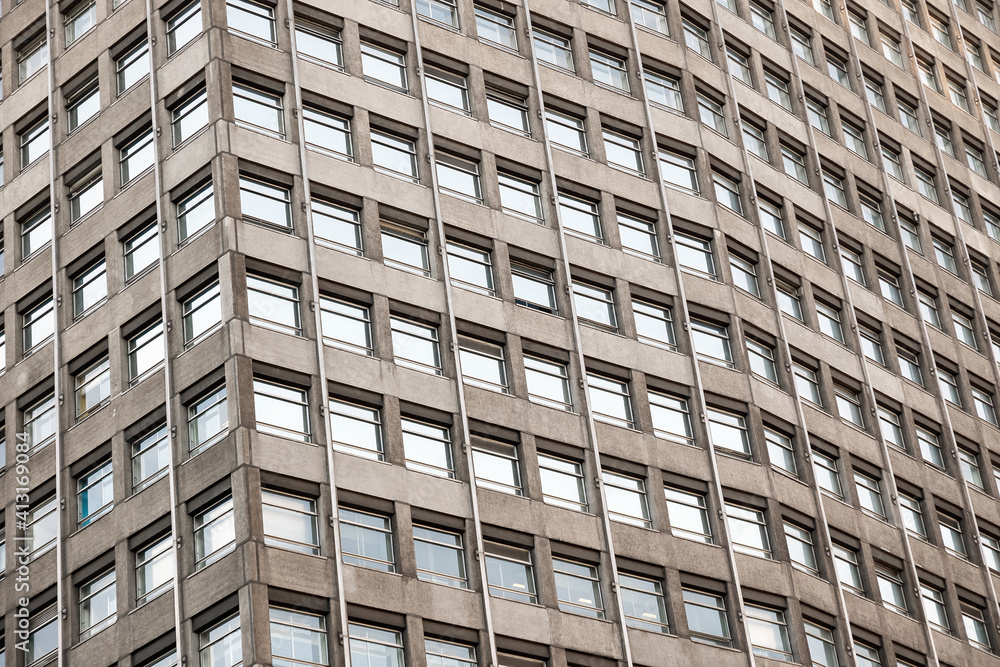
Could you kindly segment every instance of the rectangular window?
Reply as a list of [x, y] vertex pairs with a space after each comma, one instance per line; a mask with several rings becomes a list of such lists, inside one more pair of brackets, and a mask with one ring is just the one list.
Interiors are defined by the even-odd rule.
[[793, 53], [810, 65], [815, 66], [816, 62], [813, 48], [812, 48], [810, 35], [790, 25], [789, 30]]
[[730, 253], [730, 264], [735, 286], [745, 291], [758, 298], [761, 296], [756, 272], [756, 263], [744, 259], [734, 254]]
[[885, 510], [880, 489], [880, 485], [879, 480], [864, 474], [854, 471], [854, 477], [860, 505], [862, 510], [882, 518], [886, 517]]
[[362, 230], [359, 211], [339, 206], [316, 199], [312, 199], [311, 205], [314, 234], [318, 244], [359, 256], [363, 256], [364, 250]]
[[517, 449], [515, 445], [478, 437], [473, 440], [472, 456], [475, 469], [476, 485], [481, 488], [485, 488], [512, 495], [522, 495], [523, 491]]
[[713, 180], [715, 197], [718, 204], [734, 212], [739, 215], [744, 215], [743, 207], [739, 189], [739, 183], [732, 179], [716, 172], [713, 172]]
[[713, 544], [713, 539], [710, 520], [708, 512], [707, 499], [705, 495], [668, 486], [664, 488], [672, 536], [709, 544]]
[[570, 389], [568, 367], [564, 364], [526, 355], [524, 360], [528, 394], [530, 401], [558, 409], [572, 411], [573, 407]]
[[170, 453], [167, 429], [165, 423], [144, 434], [131, 443], [132, 476], [133, 492], [137, 492], [164, 476], [167, 472]]
[[539, 186], [537, 182], [533, 182], [514, 177], [498, 171], [498, 178], [501, 203], [504, 212], [519, 217], [526, 217], [534, 221], [539, 221], [543, 220], [542, 206]]
[[792, 111], [791, 96], [787, 80], [768, 72], [765, 72], [765, 81], [767, 93], [767, 97], [772, 101], [788, 111]]
[[462, 380], [467, 384], [498, 393], [509, 393], [509, 387], [503, 346], [464, 336], [459, 336], [459, 354], [462, 370]]
[[583, 119], [570, 116], [547, 109], [545, 113], [546, 129], [553, 144], [558, 147], [584, 155], [588, 155], [588, 150], [585, 131], [585, 123]]
[[227, 0], [226, 5], [229, 30], [247, 38], [259, 40], [269, 44], [276, 44], [275, 9], [271, 6], [246, 0]]
[[537, 59], [542, 62], [555, 67], [571, 72], [575, 72], [570, 41], [550, 33], [535, 29], [531, 29]]
[[781, 150], [782, 162], [785, 173], [800, 182], [808, 186], [809, 185], [808, 172], [806, 165], [806, 159], [804, 153], [784, 144], [781, 144]]
[[579, 318], [586, 323], [617, 331], [618, 325], [615, 309], [613, 291], [594, 285], [574, 281], [572, 286], [574, 302]]
[[200, 339], [209, 332], [214, 330], [221, 325], [222, 317], [220, 283], [216, 282], [183, 302], [183, 317], [185, 346], [190, 346]]
[[530, 550], [493, 542], [485, 542], [487, 576], [489, 592], [491, 596], [533, 604], [538, 603]]
[[187, 411], [189, 446], [192, 454], [199, 452], [221, 439], [229, 431], [229, 426], [226, 396], [226, 388], [224, 384], [216, 390], [194, 401], [188, 406]]
[[412, 321], [393, 316], [390, 320], [395, 361], [398, 365], [438, 375], [443, 374], [437, 328]]
[[330, 399], [329, 404], [332, 445], [335, 450], [377, 460], [383, 460], [384, 456], [383, 436], [380, 410], [366, 406]]
[[725, 508], [730, 537], [734, 550], [741, 553], [764, 558], [773, 558], [767, 531], [767, 525], [763, 512], [752, 508], [726, 503]]
[[985, 620], [985, 614], [983, 610], [966, 603], [961, 603], [961, 609], [963, 624], [968, 641], [974, 647], [992, 653], [992, 649], [989, 634]]
[[77, 481], [78, 525], [81, 529], [113, 510], [113, 487], [112, 462], [108, 460], [80, 476]]
[[812, 455], [814, 466], [814, 475], [818, 486], [822, 489], [829, 492], [839, 498], [843, 498], [839, 467], [839, 459], [814, 451]]
[[254, 275], [246, 274], [249, 323], [284, 333], [297, 336], [302, 334], [300, 314], [299, 291], [297, 287]]
[[119, 57], [116, 62], [117, 92], [121, 96], [149, 74], [150, 66], [150, 60], [147, 40], [143, 41]]
[[589, 54], [592, 74], [595, 83], [607, 86], [626, 93], [630, 90], [625, 60], [606, 53], [591, 49]]
[[84, 124], [99, 113], [101, 109], [99, 84], [95, 76], [92, 80], [84, 84], [66, 100], [67, 112], [67, 120], [68, 132], [71, 133]]
[[674, 396], [651, 391], [648, 395], [655, 436], [687, 445], [694, 445], [690, 413], [687, 400]]
[[633, 415], [628, 382], [588, 373], [587, 378], [591, 405], [596, 420], [625, 428], [634, 428]]
[[310, 148], [349, 161], [353, 161], [353, 148], [351, 130], [351, 123], [349, 119], [308, 106], [302, 108], [305, 143]]
[[305, 442], [312, 442], [307, 391], [298, 388], [266, 381], [254, 378], [253, 384], [256, 426], [258, 432], [271, 434], [280, 437]]
[[732, 642], [727, 611], [724, 597], [716, 594], [685, 588], [683, 592], [684, 605], [691, 638], [695, 642], [703, 643], [725, 647], [732, 647]]
[[644, 27], [654, 31], [665, 35], [669, 35], [669, 28], [666, 15], [666, 9], [663, 3], [653, 0], [631, 0], [630, 4], [633, 22], [638, 26]]
[[296, 16], [295, 27], [295, 42], [297, 50], [299, 56], [339, 69], [343, 67], [342, 40], [341, 32], [318, 24], [300, 20]]
[[406, 418], [401, 419], [404, 450], [408, 469], [414, 470], [441, 477], [454, 478], [455, 474], [450, 433], [449, 429], [439, 426]]
[[801, 223], [798, 225], [799, 239], [803, 251], [820, 261], [826, 264], [826, 256], [825, 247], [823, 241], [822, 231], [806, 224]]
[[374, 356], [370, 311], [369, 307], [327, 297], [320, 296], [320, 309], [324, 335], [324, 344], [368, 356]]
[[381, 239], [385, 265], [430, 277], [430, 267], [428, 251], [428, 239], [425, 231], [406, 226], [383, 222], [381, 226]]
[[619, 230], [619, 234], [623, 249], [626, 253], [635, 254], [645, 258], [658, 261], [660, 257], [660, 252], [655, 223], [618, 212], [617, 219]]
[[50, 150], [50, 127], [46, 119], [23, 131], [19, 137], [20, 147], [20, 167], [22, 172]]
[[385, 133], [380, 131], [372, 130], [371, 134], [373, 161], [373, 165], [376, 171], [417, 183], [419, 180], [415, 142], [409, 139]]
[[[486, 92], [487, 110], [491, 124], [502, 129], [511, 130], [530, 137], [531, 131], [528, 119], [528, 105], [524, 98], [515, 97], [509, 94], [488, 88]], [[477, 6], [477, 17], [480, 10]]]
[[956, 556], [963, 558], [968, 558], [961, 523], [958, 519], [939, 512], [939, 527], [942, 544], [946, 551]]
[[864, 595], [864, 588], [858, 561], [857, 552], [851, 549], [836, 544], [832, 544], [832, 550], [834, 563], [838, 579], [843, 586], [860, 595]]
[[734, 368], [735, 366], [727, 327], [700, 320], [691, 320], [691, 333], [694, 350], [699, 359], [711, 363], [722, 365], [728, 368]]
[[213, 183], [209, 182], [177, 203], [177, 216], [178, 242], [182, 243], [215, 223], [216, 215]]
[[907, 616], [908, 609], [901, 576], [898, 571], [881, 565], [876, 565], [875, 569], [877, 582], [882, 603], [887, 608]]
[[943, 591], [921, 583], [920, 586], [920, 595], [925, 616], [929, 624], [935, 629], [949, 635], [951, 631]]
[[812, 127], [829, 136], [831, 136], [829, 120], [826, 104], [807, 96], [806, 103], [807, 116]]
[[47, 66], [48, 58], [48, 40], [43, 36], [27, 44], [17, 51], [18, 81], [19, 84], [23, 84], [43, 67]]
[[725, 136], [728, 136], [723, 105], [701, 93], [697, 93], [697, 99], [700, 119], [703, 124]]
[[774, 350], [768, 346], [750, 338], [746, 338], [746, 345], [751, 373], [772, 383], [777, 384], [778, 380], [776, 368], [774, 360]]
[[923, 459], [927, 462], [941, 469], [944, 469], [944, 457], [938, 434], [917, 426], [915, 430], [920, 451]]
[[977, 455], [973, 452], [959, 448], [960, 464], [963, 474], [963, 478], [969, 483], [985, 491], [985, 486], [982, 478]]
[[172, 145], [176, 148], [195, 135], [201, 130], [208, 126], [209, 119], [207, 97], [207, 91], [203, 88], [172, 108], [171, 117]]
[[364, 625], [350, 621], [348, 626], [349, 636], [349, 647], [352, 665], [382, 664], [388, 667], [405, 667], [402, 633], [395, 630]]
[[647, 528], [651, 527], [650, 513], [647, 500], [645, 480], [603, 470], [602, 478], [609, 515], [614, 521]]
[[698, 194], [700, 193], [695, 161], [694, 159], [680, 154], [659, 150], [659, 157], [662, 177], [667, 184]]
[[468, 86], [465, 77], [433, 67], [427, 67], [425, 77], [425, 88], [428, 101], [438, 106], [463, 113], [468, 113], [470, 109], [469, 102]]
[[779, 661], [792, 662], [794, 658], [791, 649], [786, 619], [783, 611], [746, 603], [745, 610], [749, 627], [749, 639], [754, 655]]
[[588, 503], [586, 493], [586, 484], [581, 463], [540, 453], [538, 457], [540, 476], [544, 503], [572, 510], [584, 512], [588, 511]]
[[759, 219], [765, 230], [777, 236], [782, 239], [786, 239], [786, 233], [782, 211], [782, 207], [764, 199], [758, 198], [759, 205], [758, 206]]
[[155, 223], [144, 228], [127, 239], [124, 243], [125, 277], [126, 281], [130, 280], [141, 274], [149, 267], [159, 260], [159, 253], [157, 229]]
[[30, 449], [29, 454], [33, 454], [54, 440], [56, 424], [56, 405], [54, 396], [48, 396], [33, 404], [23, 410], [23, 429], [27, 435], [27, 439]]
[[511, 261], [511, 269], [515, 300], [515, 304], [555, 315], [558, 311], [556, 302], [554, 281], [551, 271], [545, 271]]
[[553, 558], [557, 595], [560, 610], [565, 612], [574, 613], [601, 619], [605, 618], [598, 569], [594, 566], [561, 559]]
[[112, 569], [79, 586], [79, 592], [80, 641], [83, 641], [113, 624], [117, 618], [115, 570]]
[[441, 23], [454, 28], [458, 28], [458, 12], [455, 0], [419, 0], [416, 5], [418, 15], [435, 22]]
[[195, 548], [195, 569], [200, 570], [217, 561], [234, 550], [236, 537], [233, 500], [230, 496], [195, 515], [193, 523]]
[[898, 495], [899, 501], [900, 513], [905, 529], [913, 534], [926, 540], [927, 537], [927, 531], [921, 507], [921, 502], [918, 498], [902, 492]]
[[619, 573], [620, 592], [625, 613], [625, 626], [656, 632], [665, 633], [669, 632], [664, 594], [661, 583], [652, 579]]
[[477, 34], [480, 40], [494, 44], [514, 51], [518, 50], [516, 30], [513, 17], [476, 5], [475, 10]]
[[119, 152], [119, 163], [121, 182], [123, 188], [153, 167], [155, 159], [154, 135], [151, 128], [128, 143], [122, 146]]
[[75, 386], [76, 420], [82, 420], [94, 411], [105, 405], [109, 402], [111, 393], [110, 382], [110, 371], [109, 360], [107, 357], [102, 360], [76, 374], [74, 380]]
[[749, 122], [745, 119], [741, 119], [743, 124], [743, 135], [744, 143], [748, 151], [766, 162], [770, 160], [764, 131]]
[[436, 159], [436, 170], [439, 188], [446, 194], [477, 203], [482, 203], [482, 196], [478, 163], [439, 152]]
[[329, 664], [326, 620], [324, 616], [285, 609], [271, 606], [269, 610], [271, 649], [274, 663], [291, 667], [325, 666]]
[[391, 521], [389, 517], [370, 512], [341, 507], [338, 509], [343, 562], [350, 564], [388, 572], [396, 572], [394, 554]]
[[45, 343], [53, 336], [55, 324], [53, 306], [53, 301], [51, 297], [38, 305], [25, 312], [22, 316], [24, 351], [26, 356], [34, 349]]
[[172, 535], [168, 534], [135, 551], [136, 589], [136, 605], [139, 606], [154, 599], [172, 588], [174, 584], [175, 561], [174, 542]]
[[623, 168], [629, 171], [641, 174], [645, 173], [641, 147], [639, 139], [612, 132], [602, 129], [606, 157], [609, 165]]
[[199, 634], [199, 653], [201, 661], [201, 667], [230, 666], [242, 665], [242, 640], [239, 614], [236, 614], [230, 618]]
[[792, 439], [786, 435], [770, 428], [764, 427], [764, 434], [768, 452], [768, 457], [773, 467], [783, 470], [797, 477], [797, 466], [795, 460], [795, 452]]
[[676, 343], [670, 307], [668, 308], [638, 300], [633, 298], [632, 303], [634, 319], [636, 327], [638, 341], [676, 351]]
[[796, 388], [800, 397], [818, 406], [822, 407], [823, 403], [822, 394], [820, 387], [818, 373], [814, 370], [797, 363], [793, 363], [792, 366]]
[[675, 111], [683, 113], [684, 108], [680, 84], [677, 78], [644, 70], [643, 76], [647, 98], [651, 104]]
[[73, 279], [73, 313], [76, 320], [104, 301], [107, 297], [106, 262], [102, 259], [76, 275]]
[[320, 548], [316, 501], [312, 499], [266, 489], [262, 489], [261, 494], [265, 544], [279, 548], [292, 550], [307, 554], [320, 555]]
[[706, 239], [682, 233], [675, 233], [676, 250], [675, 248], [677, 262], [683, 269], [715, 279], [717, 275], [711, 241]]
[[175, 53], [202, 33], [202, 18], [200, 2], [196, 1], [176, 12], [166, 20], [167, 46], [168, 56]]
[[839, 663], [834, 632], [829, 628], [804, 620], [803, 622], [810, 658], [814, 667], [839, 667]]
[[708, 60], [713, 61], [712, 53], [709, 38], [709, 34], [707, 30], [684, 17], [682, 24], [684, 35], [684, 39], [686, 46]]
[[32, 560], [36, 559], [54, 547], [57, 537], [59, 517], [57, 511], [57, 499], [53, 496], [29, 508], [25, 522], [24, 535], [25, 542], [30, 550]]
[[414, 523], [413, 530], [417, 575], [419, 580], [462, 588], [468, 588], [463, 542], [461, 534], [420, 525]]
[[819, 573], [812, 534], [812, 531], [800, 527], [786, 522], [783, 525], [791, 561], [793, 566], [815, 575]]

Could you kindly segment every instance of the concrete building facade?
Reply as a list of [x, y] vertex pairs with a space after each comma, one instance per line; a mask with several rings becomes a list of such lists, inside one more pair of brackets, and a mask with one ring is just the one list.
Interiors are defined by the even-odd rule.
[[1000, 41], [996, 6], [984, 0], [834, 0], [397, 0], [0, 0], [0, 240], [1, 608], [4, 664], [99, 666], [575, 667], [802, 664], [829, 667], [997, 665], [1000, 648], [1000, 433], [996, 405], [1000, 376], [1000, 170]]

